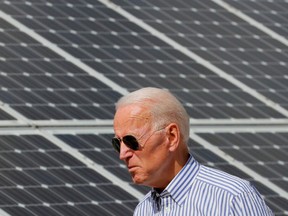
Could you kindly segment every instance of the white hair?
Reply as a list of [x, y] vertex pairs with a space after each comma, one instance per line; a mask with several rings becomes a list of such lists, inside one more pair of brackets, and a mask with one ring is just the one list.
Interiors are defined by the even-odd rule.
[[137, 105], [137, 104], [146, 106], [150, 109], [152, 116], [152, 120], [156, 127], [162, 127], [167, 125], [170, 123], [175, 123], [178, 125], [183, 140], [187, 145], [189, 137], [189, 116], [183, 106], [177, 98], [167, 90], [151, 87], [146, 87], [132, 92], [120, 98], [116, 104], [116, 111], [121, 107], [133, 104]]

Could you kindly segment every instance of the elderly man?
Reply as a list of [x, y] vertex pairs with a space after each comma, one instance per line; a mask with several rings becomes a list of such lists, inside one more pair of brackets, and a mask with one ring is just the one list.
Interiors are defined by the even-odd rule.
[[112, 140], [113, 146], [119, 154], [120, 159], [125, 162], [134, 182], [138, 184], [149, 186], [151, 190], [137, 206], [134, 212], [134, 216], [162, 215], [185, 216], [185, 215], [202, 216], [224, 216], [228, 215], [255, 216], [271, 216], [273, 214], [258, 192], [249, 182], [219, 170], [213, 169], [202, 165], [197, 162], [189, 152], [187, 144], [189, 137], [189, 117], [183, 106], [172, 94], [165, 90], [161, 89], [149, 87], [140, 89], [126, 95], [119, 100], [116, 105], [116, 111], [114, 119], [114, 126], [115, 136]]

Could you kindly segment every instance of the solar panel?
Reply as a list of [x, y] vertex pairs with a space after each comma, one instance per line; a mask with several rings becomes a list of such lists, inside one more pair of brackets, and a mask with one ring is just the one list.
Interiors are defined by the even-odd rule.
[[118, 213], [124, 215], [131, 214], [132, 208], [135, 204], [137, 200], [131, 195], [118, 186], [111, 183], [111, 181], [79, 161], [77, 158], [73, 157], [42, 136], [36, 135], [24, 135], [20, 136], [10, 135], [0, 136], [1, 145], [0, 154], [1, 165], [0, 174], [1, 187], [0, 192], [3, 199], [1, 199], [1, 208], [12, 215], [20, 215], [23, 211], [34, 215], [39, 215], [38, 211], [48, 209], [46, 215], [54, 211], [53, 215], [72, 215], [71, 211], [74, 211], [73, 215], [82, 211], [84, 215], [92, 215], [92, 213], [87, 214], [90, 208], [97, 209], [105, 215], [115, 215], [115, 210], [106, 207], [112, 204], [121, 205], [122, 213]]
[[[93, 5], [81, 3], [75, 7], [68, 4], [58, 3], [56, 12], [52, 9], [53, 4], [39, 3], [35, 4], [15, 3], [5, 4], [2, 10], [13, 15], [16, 8], [24, 14], [14, 15], [16, 19], [61, 48], [86, 64], [103, 74], [115, 83], [119, 83], [123, 88], [131, 90], [144, 86], [155, 86], [168, 88], [180, 97], [193, 118], [265, 118], [269, 117], [276, 118], [284, 118], [282, 114], [253, 97], [252, 100], [247, 101], [251, 97], [246, 92], [210, 71], [201, 66], [192, 59], [150, 33], [142, 29], [110, 9], [104, 9], [105, 5]], [[4, 96], [21, 100], [3, 102], [15, 104], [13, 107], [30, 119], [77, 119], [112, 118], [113, 102], [120, 95], [116, 94], [107, 103], [103, 98], [100, 102], [91, 97], [100, 88], [98, 98], [105, 94], [100, 86], [111, 91], [111, 89], [91, 77], [94, 83], [93, 87], [81, 82], [78, 78], [85, 72], [68, 62], [56, 53], [26, 35], [23, 41], [22, 34], [15, 27], [7, 24], [5, 32], [9, 39], [17, 38], [18, 42], [12, 41], [6, 45], [8, 48], [10, 43], [20, 56], [14, 60], [11, 56], [6, 56], [4, 64], [22, 65], [20, 75], [24, 73], [22, 68], [26, 68], [24, 76], [8, 76], [12, 80], [16, 79], [21, 84], [18, 89], [9, 89]], [[221, 61], [226, 61], [220, 53], [215, 53], [208, 47], [199, 50], [200, 41], [196, 41], [198, 45], [189, 44], [194, 50], [212, 54], [217, 58], [222, 57]], [[164, 13], [168, 16], [182, 12], [181, 9], [169, 15], [170, 9], [165, 8]], [[83, 13], [82, 8], [94, 11], [95, 15]], [[197, 24], [189, 23], [189, 28], [197, 30]], [[208, 41], [205, 36], [205, 43], [211, 42], [215, 43], [217, 36]], [[25, 85], [34, 81], [38, 83], [30, 88]], [[148, 23], [153, 26], [154, 18], [157, 22], [158, 17], [154, 17]], [[225, 40], [223, 49], [231, 49], [225, 46], [230, 44]], [[216, 64], [220, 60], [206, 59]], [[200, 12], [184, 11], [192, 15]], [[170, 33], [165, 31], [168, 36], [177, 41]], [[245, 40], [240, 38], [232, 45]], [[101, 115], [96, 115], [92, 110], [97, 110]], [[185, 100], [182, 96], [187, 94], [189, 98]], [[237, 100], [234, 104], [228, 98]], [[201, 94], [200, 98], [195, 98], [197, 94]], [[156, 9], [151, 6], [148, 11]], [[34, 22], [41, 24], [35, 27]], [[219, 31], [218, 27], [212, 31]], [[203, 75], [202, 70], [208, 72]], [[76, 88], [70, 86], [75, 83]], [[33, 49], [29, 48], [32, 42]], [[203, 36], [198, 38], [203, 41]], [[185, 19], [181, 24], [185, 25]], [[227, 56], [231, 56], [227, 51]], [[73, 68], [71, 72], [68, 68]], [[226, 109], [225, 113], [221, 110]]]
[[[236, 16], [212, 2], [180, 2], [176, 3], [171, 1], [157, 1], [157, 3], [149, 1], [144, 4], [130, 1], [123, 1], [119, 3], [115, 1], [116, 4], [120, 4], [123, 8], [142, 20], [164, 33], [181, 45], [186, 47], [228, 73], [234, 76], [243, 83], [259, 92], [268, 98], [272, 100], [279, 94], [282, 99], [276, 102], [287, 109], [287, 90], [284, 83], [286, 83], [287, 77], [286, 73], [287, 69], [286, 61], [287, 55], [283, 48], [283, 43], [270, 35], [264, 33], [250, 24], [241, 20]], [[269, 16], [270, 7], [261, 5], [260, 7], [259, 2], [247, 1], [251, 3], [235, 1], [231, 1], [235, 4], [248, 8], [250, 4], [256, 6], [257, 4], [265, 15], [258, 15], [258, 17], [263, 16]], [[253, 6], [243, 12], [253, 13]], [[278, 5], [285, 4], [280, 1], [273, 6], [279, 9]], [[272, 3], [264, 1], [268, 6]], [[259, 10], [254, 14], [260, 14]], [[275, 10], [273, 15], [277, 16]]]
[[[106, 204], [120, 204], [123, 209], [123, 215], [131, 213], [137, 203], [137, 199], [121, 188], [113, 184], [109, 180], [80, 162], [48, 140], [38, 135], [24, 135], [18, 136], [12, 135], [0, 136], [1, 146], [0, 156], [1, 160], [1, 166], [0, 173], [2, 186], [0, 190], [2, 196], [7, 198], [3, 199], [1, 207], [9, 213], [15, 212], [15, 215], [21, 214], [24, 210], [37, 215], [38, 211], [49, 208], [47, 212], [52, 212], [56, 215], [60, 214], [69, 215], [72, 210], [77, 212], [81, 209], [88, 209], [95, 204], [94, 208], [100, 208], [106, 215], [115, 214], [114, 210], [105, 212], [104, 208]], [[268, 136], [272, 141], [274, 136], [281, 140], [286, 137], [287, 133], [272, 134], [268, 133], [241, 133], [237, 134], [223, 133], [212, 134], [202, 133], [197, 134], [208, 141], [215, 141], [215, 145], [219, 144], [219, 148], [231, 155], [237, 160], [241, 160], [246, 165], [281, 187], [286, 188], [284, 174], [287, 163], [286, 158], [278, 158], [264, 157], [265, 155], [260, 153], [265, 145], [260, 149], [254, 147], [257, 139], [262, 139]], [[116, 154], [107, 141], [108, 136], [112, 138], [112, 134], [80, 134], [76, 135], [68, 134], [60, 134], [56, 136], [80, 152], [86, 157], [91, 159], [127, 183], [132, 184], [127, 170], [117, 158]], [[193, 140], [190, 140], [190, 149], [195, 158], [203, 164], [224, 170], [253, 182], [276, 213], [286, 210], [288, 200], [283, 199], [280, 203], [274, 201], [282, 198], [261, 182], [254, 181], [252, 177], [245, 173]], [[243, 155], [252, 155], [262, 157], [260, 162], [251, 157], [243, 157]], [[148, 189], [133, 185], [136, 189], [145, 193]], [[244, 140], [242, 146], [232, 141], [239, 140], [240, 136]], [[239, 150], [235, 154], [231, 153], [237, 146]], [[248, 151], [254, 148], [259, 152]], [[274, 142], [269, 146], [278, 146]], [[43, 144], [39, 149], [39, 143]], [[234, 136], [239, 136], [236, 140]]]
[[[215, 146], [241, 164], [243, 164], [250, 169], [284, 190], [287, 191], [287, 176], [282, 174], [287, 172], [287, 132], [232, 132], [234, 133], [229, 132], [209, 133], [206, 132], [202, 133], [197, 133], [197, 135]], [[287, 200], [280, 197], [270, 189], [274, 187], [263, 182], [256, 182], [246, 173], [239, 170], [229, 164], [221, 158], [217, 157], [209, 150], [202, 147], [193, 147], [192, 145], [191, 150], [192, 154], [195, 154], [196, 158], [203, 163], [211, 166], [212, 165], [220, 169], [249, 180], [255, 184], [261, 194], [266, 197], [266, 202], [271, 205], [276, 215], [287, 208]], [[278, 204], [275, 200], [282, 200]]]
[[[0, 214], [13, 216], [38, 215], [131, 215], [138, 201], [149, 189], [132, 183], [130, 176], [125, 167], [111, 147], [110, 140], [113, 135], [112, 124], [114, 104], [121, 95], [140, 87], [153, 86], [168, 89], [178, 97], [187, 110], [192, 120], [191, 127], [196, 129], [189, 142], [191, 152], [197, 160], [206, 165], [220, 169], [249, 180], [254, 183], [276, 215], [288, 215], [287, 183], [287, 122], [287, 60], [286, 1], [226, 1], [216, 0], [207, 2], [191, 1], [120, 1], [70, 0], [14, 1], [0, 1], [0, 203]], [[197, 131], [197, 124], [201, 125], [202, 131]], [[240, 10], [236, 14], [232, 7]]]

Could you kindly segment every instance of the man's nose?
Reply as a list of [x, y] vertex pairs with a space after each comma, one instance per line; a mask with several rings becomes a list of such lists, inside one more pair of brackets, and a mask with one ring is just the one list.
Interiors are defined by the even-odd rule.
[[120, 146], [119, 158], [122, 160], [124, 160], [128, 158], [129, 156], [130, 158], [132, 154], [132, 150], [123, 143], [123, 141], [121, 141]]

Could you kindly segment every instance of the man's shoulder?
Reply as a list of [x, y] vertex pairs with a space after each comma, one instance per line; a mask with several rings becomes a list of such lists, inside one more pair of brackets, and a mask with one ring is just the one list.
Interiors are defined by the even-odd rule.
[[135, 209], [134, 214], [138, 212], [139, 211], [141, 211], [141, 208], [145, 208], [145, 204], [146, 205], [151, 202], [151, 191], [150, 191], [140, 200]]
[[138, 206], [145, 202], [149, 201], [149, 200], [151, 197], [151, 190], [147, 192], [143, 198], [139, 201]]
[[221, 190], [231, 194], [232, 195], [236, 195], [247, 192], [254, 191], [255, 188], [252, 186], [250, 182], [246, 180], [236, 176], [220, 170], [202, 165], [201, 164], [199, 174], [197, 177], [197, 181], [201, 182], [201, 184], [205, 184], [216, 190]]

